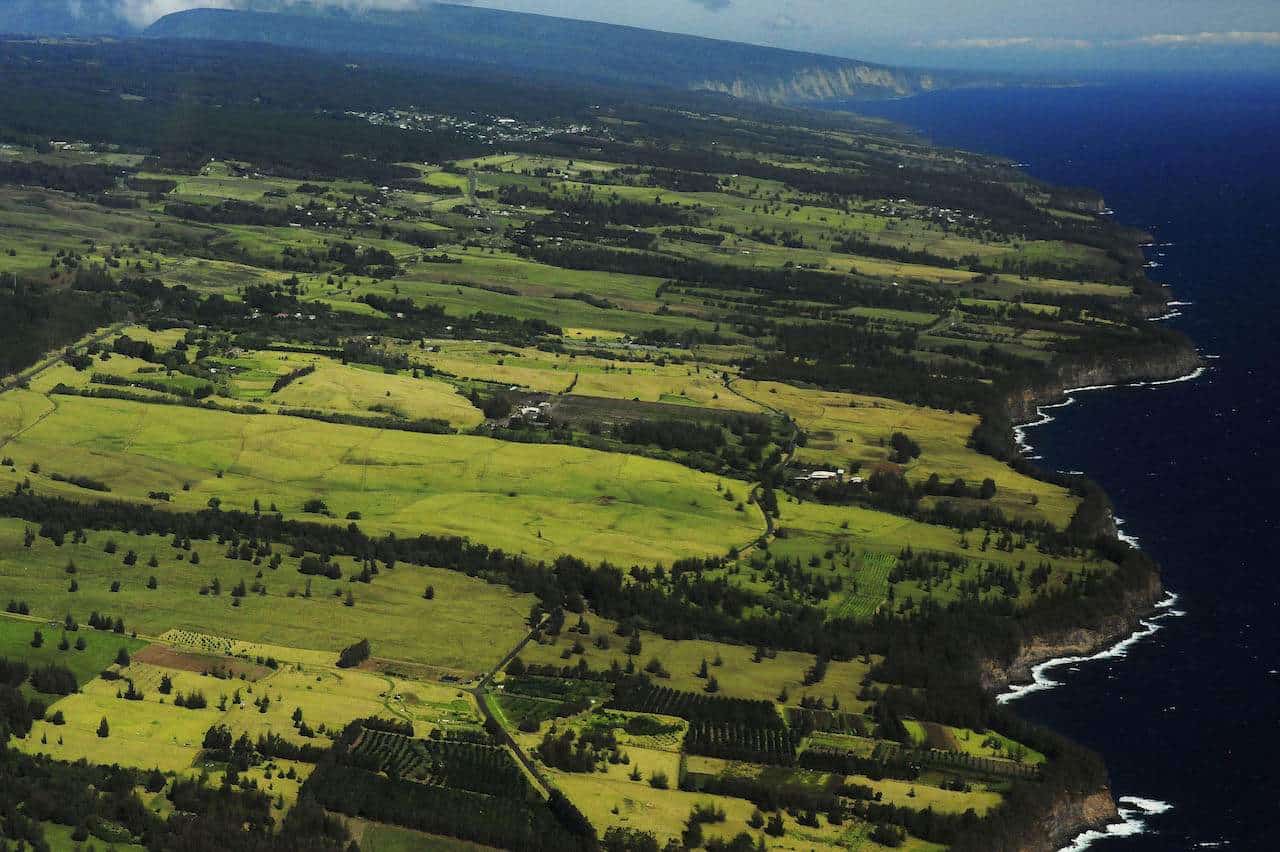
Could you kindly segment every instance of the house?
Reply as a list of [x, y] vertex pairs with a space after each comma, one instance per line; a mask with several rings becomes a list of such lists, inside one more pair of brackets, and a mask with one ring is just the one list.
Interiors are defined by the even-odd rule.
[[[844, 481], [846, 470], [842, 468], [834, 470], [815, 470], [795, 476], [795, 481], [817, 483], [836, 481]], [[856, 477], [849, 481], [860, 482], [860, 478]]]

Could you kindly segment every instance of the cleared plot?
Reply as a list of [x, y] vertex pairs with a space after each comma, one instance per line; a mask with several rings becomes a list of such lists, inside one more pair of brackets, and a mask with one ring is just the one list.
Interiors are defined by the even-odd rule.
[[1068, 522], [1078, 502], [1066, 489], [1019, 474], [1006, 464], [968, 448], [969, 437], [977, 423], [977, 417], [915, 406], [889, 399], [800, 388], [773, 382], [737, 381], [734, 386], [749, 398], [787, 411], [810, 437], [806, 445], [798, 450], [795, 458], [801, 463], [847, 467], [860, 464], [865, 468], [887, 461], [890, 451], [887, 443], [894, 432], [902, 432], [921, 446], [921, 457], [904, 466], [904, 474], [913, 481], [926, 479], [936, 472], [945, 484], [959, 477], [974, 487], [989, 477], [996, 482], [998, 491], [991, 503], [1012, 517], [1044, 518], [1061, 527]]
[[[40, 537], [29, 550], [23, 546], [24, 523], [6, 518], [0, 521], [0, 601], [27, 600], [33, 615], [60, 622], [70, 612], [83, 626], [92, 610], [123, 618], [127, 629], [148, 636], [159, 636], [189, 652], [217, 657], [233, 653], [310, 664], [331, 665], [340, 649], [361, 638], [369, 638], [375, 656], [474, 672], [495, 664], [527, 631], [524, 620], [534, 599], [453, 571], [404, 565], [380, 572], [369, 584], [348, 582], [360, 569], [354, 560], [341, 560], [342, 579], [300, 576], [298, 559], [286, 556], [279, 569], [227, 557], [224, 547], [197, 539], [191, 546], [200, 559], [172, 546], [172, 539], [91, 531], [87, 543], [58, 546]], [[0, 618], [4, 633], [19, 651], [41, 624]], [[113, 657], [124, 637], [81, 629], [93, 652]], [[61, 630], [44, 629], [47, 653], [55, 653]], [[241, 582], [248, 589], [260, 583], [265, 594], [250, 592], [240, 599], [230, 595]], [[124, 566], [121, 561], [130, 549], [140, 556], [135, 567]], [[106, 662], [85, 663], [87, 672], [96, 673]], [[108, 540], [116, 543], [117, 554], [104, 553]], [[346, 592], [354, 595], [355, 606], [343, 606]], [[436, 592], [432, 601], [422, 597], [428, 585]], [[157, 579], [156, 589], [147, 588], [151, 576]], [[222, 593], [211, 593], [215, 578]], [[147, 565], [153, 553], [157, 566]], [[309, 578], [312, 596], [305, 596]], [[66, 573], [72, 562], [77, 572]]]
[[[0, 421], [16, 425], [6, 449], [24, 469], [41, 459], [108, 483], [117, 497], [144, 501], [152, 491], [169, 491], [177, 508], [202, 508], [214, 497], [226, 508], [251, 509], [255, 499], [274, 504], [287, 516], [299, 517], [310, 498], [322, 498], [337, 520], [358, 511], [365, 529], [410, 534], [428, 532], [460, 535], [511, 551], [547, 557], [564, 553], [624, 563], [667, 561], [686, 555], [722, 553], [760, 534], [762, 523], [751, 512], [738, 512], [715, 493], [716, 478], [668, 462], [561, 446], [523, 445], [470, 436], [437, 436], [336, 425], [273, 415], [249, 416], [121, 401], [60, 397], [52, 401], [28, 394], [6, 394], [0, 400]], [[86, 491], [40, 480], [39, 490], [84, 499]], [[12, 482], [18, 475], [0, 469], [0, 481]]]

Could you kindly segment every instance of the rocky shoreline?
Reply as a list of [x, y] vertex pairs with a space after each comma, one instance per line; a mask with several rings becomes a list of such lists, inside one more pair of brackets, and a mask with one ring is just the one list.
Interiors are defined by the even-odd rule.
[[[1144, 586], [1128, 590], [1116, 609], [1095, 625], [1074, 627], [1028, 638], [1010, 659], [982, 661], [980, 677], [983, 688], [993, 693], [1003, 691], [1012, 685], [1033, 682], [1033, 667], [1063, 657], [1091, 657], [1140, 630], [1143, 619], [1154, 615], [1165, 590], [1158, 575], [1152, 575]], [[1203, 359], [1188, 341], [1188, 345], [1163, 352], [1060, 367], [1053, 381], [1036, 388], [1031, 388], [1009, 400], [1010, 416], [1016, 424], [1026, 425], [1041, 416], [1040, 407], [1066, 402], [1073, 388], [1119, 386], [1139, 382], [1168, 381], [1189, 375], [1204, 365]], [[1098, 790], [1064, 795], [1055, 801], [1040, 823], [1042, 830], [1019, 846], [1019, 852], [1058, 852], [1087, 830], [1099, 830], [1121, 819], [1117, 802], [1109, 786]], [[1117, 534], [1113, 524], [1108, 534]]]
[[1117, 386], [1139, 382], [1167, 381], [1188, 375], [1204, 365], [1204, 360], [1188, 341], [1185, 346], [1171, 347], [1163, 351], [1140, 355], [1121, 355], [1108, 360], [1095, 360], [1088, 363], [1059, 366], [1052, 380], [1038, 387], [1029, 388], [1008, 400], [1009, 415], [1015, 424], [1024, 425], [1034, 421], [1039, 415], [1039, 407], [1061, 403], [1068, 398], [1072, 389]]

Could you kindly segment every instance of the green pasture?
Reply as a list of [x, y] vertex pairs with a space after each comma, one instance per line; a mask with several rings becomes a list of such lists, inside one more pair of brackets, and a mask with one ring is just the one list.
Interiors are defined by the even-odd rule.
[[[290, 417], [239, 415], [184, 407], [13, 392], [0, 397], [0, 446], [25, 470], [40, 460], [106, 482], [114, 497], [144, 501], [152, 490], [169, 492], [177, 509], [203, 508], [214, 497], [226, 508], [251, 509], [255, 499], [292, 517], [304, 517], [303, 505], [312, 498], [324, 499], [336, 522], [357, 511], [368, 530], [415, 534], [423, 531], [467, 536], [490, 545], [540, 556], [568, 553], [625, 564], [671, 560], [683, 555], [722, 553], [759, 535], [763, 525], [757, 513], [738, 511], [715, 490], [717, 479], [668, 462], [561, 446], [516, 444], [469, 436], [440, 436], [330, 424]], [[100, 495], [75, 486], [41, 480], [40, 490], [87, 500]], [[0, 479], [17, 479], [0, 469]]]
[[[402, 564], [379, 573], [370, 584], [349, 581], [362, 570], [354, 559], [336, 558], [344, 576], [338, 580], [298, 574], [299, 560], [286, 556], [278, 569], [226, 557], [225, 548], [208, 541], [193, 541], [191, 553], [172, 546], [172, 538], [121, 533], [90, 533], [88, 543], [56, 545], [41, 537], [28, 549], [23, 546], [24, 523], [0, 518], [0, 601], [24, 600], [41, 623], [0, 618], [0, 655], [21, 653], [30, 660], [65, 659], [80, 666], [77, 673], [96, 674], [126, 641], [111, 634], [89, 630], [85, 625], [92, 610], [123, 618], [128, 631], [155, 637], [172, 630], [196, 631], [254, 643], [327, 651], [320, 659], [334, 660], [339, 649], [368, 637], [375, 656], [474, 672], [494, 664], [527, 633], [524, 621], [534, 598], [451, 571]], [[41, 621], [61, 621], [68, 612], [78, 621], [90, 648], [84, 652], [57, 652], [61, 630], [43, 626]], [[236, 606], [231, 593], [241, 581], [248, 588], [261, 583], [266, 593], [249, 592]], [[45, 646], [38, 654], [27, 646], [36, 627], [44, 631]], [[199, 594], [217, 578], [222, 594]], [[122, 564], [130, 549], [139, 556], [135, 566]], [[108, 540], [116, 543], [116, 554], [104, 553]], [[347, 591], [355, 597], [355, 606], [344, 606]], [[435, 589], [432, 601], [423, 598], [428, 585]], [[157, 589], [147, 588], [151, 576], [157, 579]], [[199, 564], [192, 565], [192, 553], [199, 554]], [[154, 554], [159, 565], [147, 565]], [[310, 579], [311, 597], [304, 596]], [[78, 591], [68, 591], [74, 579]]]

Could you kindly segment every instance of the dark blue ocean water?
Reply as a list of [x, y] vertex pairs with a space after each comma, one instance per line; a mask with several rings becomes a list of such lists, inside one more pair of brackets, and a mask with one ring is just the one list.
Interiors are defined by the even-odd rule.
[[1170, 323], [1190, 334], [1205, 354], [1219, 356], [1200, 380], [1170, 385], [1083, 393], [1076, 404], [1050, 412], [1056, 420], [1027, 434], [1046, 466], [1087, 472], [1111, 493], [1126, 531], [1160, 562], [1183, 616], [1163, 619], [1160, 630], [1118, 657], [1059, 668], [1050, 674], [1063, 685], [1019, 699], [1018, 709], [1101, 751], [1109, 762], [1115, 794], [1167, 803], [1169, 810], [1155, 815], [1126, 802], [1145, 830], [1094, 842], [1102, 852], [1139, 852], [1193, 849], [1280, 850], [1280, 528], [1280, 179], [1280, 78], [1119, 78], [1091, 88], [948, 93], [859, 108], [917, 127], [938, 143], [1002, 154], [1028, 164], [1029, 172], [1054, 182], [1098, 187], [1121, 221], [1151, 229], [1162, 246], [1148, 250], [1161, 265], [1150, 276], [1172, 287], [1170, 299], [1192, 302]]

